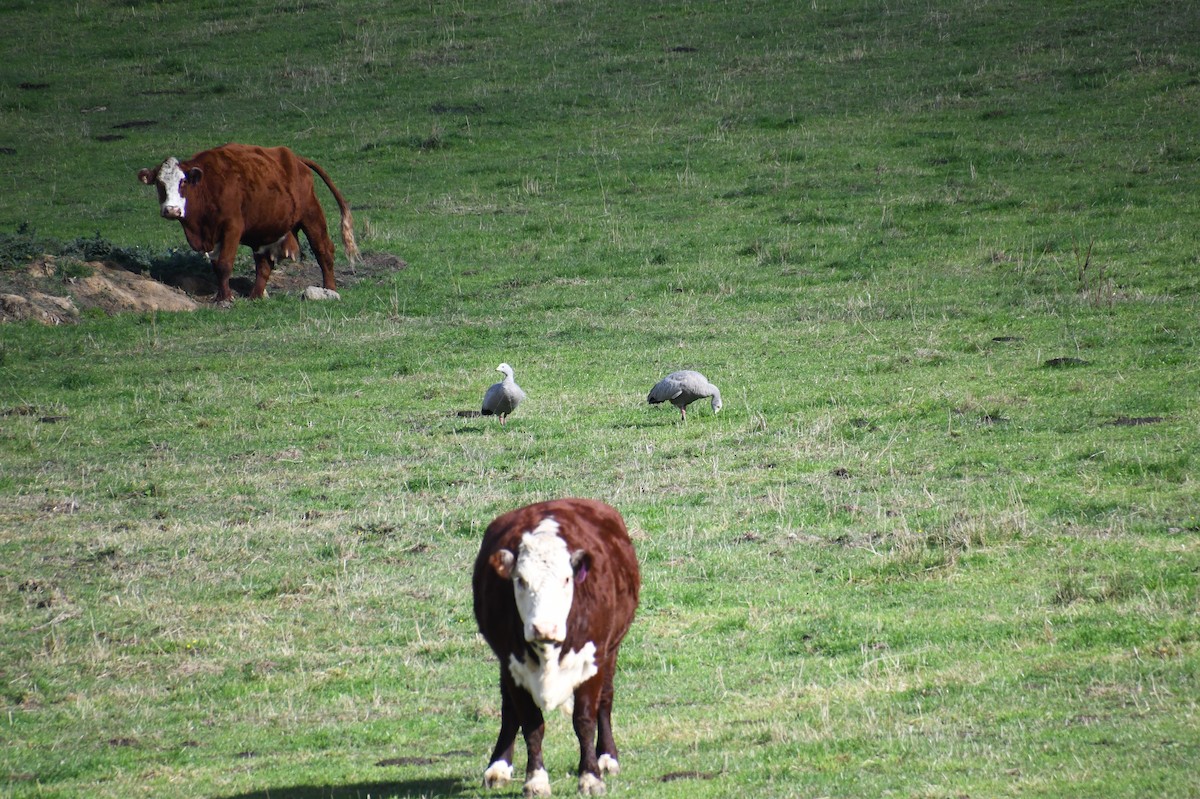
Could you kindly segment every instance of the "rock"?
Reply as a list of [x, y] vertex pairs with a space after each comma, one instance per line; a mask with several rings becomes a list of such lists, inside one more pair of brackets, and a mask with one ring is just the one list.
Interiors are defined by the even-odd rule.
[[302, 300], [313, 301], [340, 300], [340, 294], [336, 291], [316, 286], [309, 286], [302, 292]]
[[30, 299], [40, 310], [43, 323], [53, 325], [77, 322], [79, 317], [79, 310], [73, 301], [71, 297], [62, 297], [49, 295], [36, 291], [31, 293]]
[[31, 309], [31, 305], [30, 301], [20, 295], [10, 294], [0, 294], [0, 312], [5, 318], [9, 318], [15, 320], [24, 320], [30, 317]]
[[56, 325], [75, 322], [80, 318], [78, 309], [69, 297], [56, 297], [33, 291], [28, 298], [14, 294], [0, 294], [0, 321], [24, 321], [31, 320], [47, 325]]

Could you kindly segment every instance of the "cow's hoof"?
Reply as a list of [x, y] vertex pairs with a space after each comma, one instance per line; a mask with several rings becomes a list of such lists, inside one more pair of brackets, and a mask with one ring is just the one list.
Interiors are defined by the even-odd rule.
[[585, 773], [580, 776], [578, 789], [580, 794], [584, 796], [603, 796], [606, 792], [606, 787], [604, 782], [598, 777], [591, 773]]
[[620, 773], [620, 767], [617, 759], [613, 756], [606, 753], [600, 756], [598, 760], [598, 767], [600, 775], [616, 775]]
[[484, 787], [489, 789], [502, 787], [511, 782], [513, 774], [513, 769], [512, 765], [502, 760], [497, 760], [489, 766], [484, 775]]
[[524, 796], [531, 799], [534, 797], [547, 797], [551, 796], [551, 788], [548, 773], [543, 769], [537, 769], [529, 777], [524, 785]]

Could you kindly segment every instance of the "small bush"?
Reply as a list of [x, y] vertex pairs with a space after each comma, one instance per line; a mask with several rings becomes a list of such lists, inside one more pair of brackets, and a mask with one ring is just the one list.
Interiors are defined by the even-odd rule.
[[0, 271], [21, 269], [40, 257], [49, 256], [63, 259], [59, 264], [59, 270], [64, 278], [89, 276], [95, 272], [86, 262], [105, 261], [131, 271], [142, 273], [185, 268], [209, 267], [202, 254], [171, 249], [157, 254], [141, 247], [126, 248], [118, 246], [103, 238], [99, 232], [89, 238], [80, 237], [65, 243], [54, 238], [40, 236], [33, 232], [28, 224], [22, 223], [14, 233], [0, 233]]
[[61, 246], [56, 240], [37, 236], [26, 223], [21, 223], [15, 233], [0, 233], [0, 270], [13, 270], [24, 266], [39, 256], [58, 250]]
[[108, 258], [115, 249], [111, 243], [101, 238], [98, 230], [93, 238], [78, 238], [61, 246], [55, 254], [77, 258], [83, 261], [94, 261]]

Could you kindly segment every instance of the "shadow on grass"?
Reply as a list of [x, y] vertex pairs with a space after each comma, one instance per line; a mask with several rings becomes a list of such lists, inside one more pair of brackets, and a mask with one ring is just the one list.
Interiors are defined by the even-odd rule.
[[369, 797], [381, 799], [408, 797], [459, 797], [472, 796], [478, 793], [476, 784], [460, 778], [444, 777], [438, 778], [369, 782], [340, 785], [303, 785], [273, 788], [227, 796], [219, 799], [365, 799]]

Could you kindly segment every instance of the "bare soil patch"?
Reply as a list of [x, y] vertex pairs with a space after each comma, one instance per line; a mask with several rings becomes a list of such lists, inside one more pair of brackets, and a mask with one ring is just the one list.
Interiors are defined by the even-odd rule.
[[1108, 423], [1113, 426], [1139, 426], [1157, 424], [1164, 421], [1164, 417], [1160, 416], [1149, 416], [1137, 417], [1119, 416]]
[[[85, 310], [98, 310], [110, 314], [129, 312], [167, 312], [190, 311], [212, 302], [217, 290], [211, 267], [201, 261], [137, 272], [111, 261], [76, 261], [72, 259], [43, 256], [22, 269], [0, 272], [0, 322], [34, 321], [49, 325], [77, 323]], [[378, 279], [408, 267], [404, 260], [388, 253], [365, 253], [357, 266], [341, 266], [335, 273], [339, 289], [370, 279]], [[320, 271], [315, 261], [283, 262], [276, 267], [268, 284], [268, 295], [300, 295], [307, 287], [319, 283]], [[236, 295], [247, 297], [254, 282], [252, 268], [250, 272], [237, 274], [230, 283]]]

